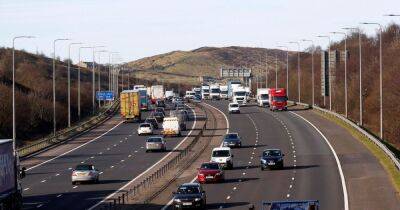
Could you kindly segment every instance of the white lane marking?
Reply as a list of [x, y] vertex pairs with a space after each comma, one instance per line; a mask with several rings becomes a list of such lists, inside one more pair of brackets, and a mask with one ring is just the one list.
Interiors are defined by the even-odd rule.
[[307, 122], [310, 125], [321, 135], [331, 150], [335, 158], [339, 172], [341, 180], [342, 190], [343, 190], [344, 208], [345, 210], [349, 210], [348, 196], [345, 178], [344, 175], [342, 168], [341, 163], [337, 155], [337, 154], [327, 138], [316, 126], [302, 116], [296, 113], [292, 112], [289, 113], [291, 113]]
[[56, 174], [55, 175], [55, 176], [59, 176], [61, 174], [58, 173]]
[[97, 153], [100, 155], [101, 155], [104, 153], [102, 152]]
[[46, 181], [46, 180], [42, 180], [41, 183], [47, 182]]
[[75, 189], [79, 186], [74, 186], [73, 189]]
[[99, 171], [99, 174], [103, 174], [102, 170], [100, 173]]
[[237, 188], [238, 187], [234, 187], [233, 190], [236, 190]]
[[111, 167], [110, 165], [110, 168], [114, 168], [113, 164]]
[[89, 157], [92, 159], [94, 159], [94, 156]]
[[30, 189], [31, 188], [26, 188], [22, 191], [26, 191]]
[[289, 188], [292, 188], [293, 186], [294, 185], [290, 185]]
[[291, 197], [290, 196], [290, 194], [287, 194], [287, 198]]
[[129, 159], [132, 155], [128, 155]]
[[227, 196], [226, 198], [228, 201], [231, 197], [232, 196]]
[[193, 131], [194, 127], [195, 128], [197, 120], [197, 116], [195, 112], [192, 108], [189, 107], [192, 111], [194, 114], [194, 122], [191, 129], [184, 139], [162, 158], [151, 166], [151, 167], [148, 168], [143, 172], [130, 181], [120, 188], [111, 194], [88, 209], [88, 210], [92, 210], [94, 209], [102, 203], [109, 199], [122, 190], [141, 177], [149, 171], [151, 170], [165, 159], [168, 157], [175, 151], [186, 141]]
[[44, 205], [42, 204], [40, 204], [35, 207], [37, 208], [39, 208]]
[[69, 169], [68, 167], [68, 170], [72, 170], [71, 166]]
[[62, 194], [60, 194], [56, 196], [58, 198], [62, 196]]
[[102, 137], [119, 126], [119, 125], [123, 123], [124, 122], [120, 122], [109, 130], [97, 137], [87, 142], [72, 149], [66, 152], [62, 153], [62, 154], [50, 159], [38, 164], [27, 169], [25, 170], [27, 171], [31, 170], [42, 165], [52, 161], [56, 159], [72, 152], [82, 147], [87, 145], [87, 144], [91, 143], [96, 140]]

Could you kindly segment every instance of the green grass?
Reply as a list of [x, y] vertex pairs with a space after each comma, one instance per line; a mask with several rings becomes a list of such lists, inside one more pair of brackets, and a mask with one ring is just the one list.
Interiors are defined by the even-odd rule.
[[330, 114], [323, 113], [319, 111], [314, 111], [317, 113], [327, 119], [339, 125], [347, 130], [350, 134], [361, 142], [362, 142], [365, 147], [376, 157], [387, 172], [388, 173], [395, 188], [398, 194], [400, 191], [400, 172], [395, 165], [391, 160], [390, 157], [387, 156], [385, 152], [380, 149], [375, 143], [370, 140], [364, 135], [347, 123], [340, 119]]

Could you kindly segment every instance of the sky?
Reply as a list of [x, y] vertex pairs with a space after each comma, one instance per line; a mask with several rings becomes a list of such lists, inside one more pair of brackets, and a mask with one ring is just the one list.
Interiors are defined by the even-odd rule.
[[[312, 39], [318, 45], [326, 47], [327, 39], [316, 38], [317, 35], [328, 35], [332, 31], [339, 31], [344, 27], [358, 27], [360, 22], [379, 22], [385, 26], [391, 22], [400, 23], [400, 17], [386, 17], [382, 15], [391, 13], [400, 14], [400, 0], [395, 0], [139, 0], [0, 0], [0, 47], [12, 47], [13, 36], [31, 35], [36, 39], [19, 39], [16, 43], [16, 48], [32, 52], [40, 51], [51, 57], [53, 50], [52, 44], [54, 39], [61, 38], [68, 38], [73, 41], [56, 42], [56, 55], [63, 59], [68, 57], [68, 43], [75, 42], [84, 42], [86, 46], [106, 46], [103, 50], [120, 52], [113, 62], [126, 62], [145, 57], [177, 50], [190, 50], [205, 46], [223, 47], [230, 46], [265, 47], [274, 49], [278, 45], [287, 45], [293, 50], [297, 50], [296, 46], [287, 42], [305, 39]], [[82, 60], [92, 60], [92, 54], [90, 49], [82, 49]], [[376, 27], [363, 25], [362, 29], [372, 36], [376, 31]], [[71, 52], [71, 58], [76, 62], [78, 58], [78, 46], [73, 46]], [[108, 53], [100, 53], [99, 57], [101, 63], [108, 62]], [[341, 39], [340, 35], [332, 35], [332, 41]], [[302, 43], [301, 48], [308, 48], [307, 43]]]

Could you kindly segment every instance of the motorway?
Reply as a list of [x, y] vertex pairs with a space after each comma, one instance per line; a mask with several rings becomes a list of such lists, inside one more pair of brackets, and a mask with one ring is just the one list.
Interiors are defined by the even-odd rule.
[[[145, 153], [145, 142], [146, 136], [138, 136], [136, 133], [138, 123], [123, 123], [119, 116], [115, 116], [112, 120], [116, 121], [116, 125], [104, 133], [98, 133], [95, 131], [91, 131], [83, 135], [98, 136], [89, 143], [76, 145], [81, 147], [56, 158], [52, 158], [30, 169], [28, 168], [27, 175], [22, 182], [24, 201], [24, 209], [46, 209], [50, 210], [72, 209], [76, 210], [89, 208], [101, 201], [108, 196], [151, 167], [165, 156], [171, 152], [181, 142], [190, 134], [189, 130], [195, 126], [195, 119], [191, 111], [191, 119], [187, 125], [188, 131], [183, 131], [183, 138], [167, 138], [167, 147], [168, 151], [164, 153]], [[81, 163], [89, 163], [94, 164], [101, 174], [99, 184], [91, 184], [71, 185], [71, 178], [72, 168]]]
[[[211, 101], [207, 103], [224, 112], [229, 121], [229, 132], [239, 132], [242, 138], [243, 148], [234, 149], [234, 169], [226, 171], [225, 177], [227, 181], [217, 184], [206, 184], [205, 189], [207, 196], [208, 209], [245, 209], [250, 204], [254, 204], [256, 209], [261, 209], [261, 201], [284, 200], [313, 199], [319, 200], [324, 210], [337, 210], [344, 209], [344, 196], [338, 167], [333, 154], [328, 145], [320, 134], [311, 126], [291, 112], [271, 112], [267, 109], [254, 106], [242, 107], [241, 114], [227, 114], [228, 101]], [[273, 170], [261, 171], [259, 167], [259, 156], [265, 148], [281, 148], [285, 155], [285, 166], [283, 170]]]

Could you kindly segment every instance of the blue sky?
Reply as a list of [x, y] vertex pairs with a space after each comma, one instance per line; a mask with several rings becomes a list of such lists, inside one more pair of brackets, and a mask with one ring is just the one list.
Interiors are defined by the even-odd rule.
[[[327, 34], [331, 31], [336, 31], [345, 26], [357, 26], [358, 22], [369, 21], [379, 22], [385, 25], [394, 21], [400, 23], [400, 17], [389, 18], [381, 15], [389, 13], [400, 13], [400, 0], [263, 0], [114, 0], [0, 0], [0, 46], [11, 47], [12, 43], [12, 37], [19, 35], [33, 35], [38, 37], [32, 40], [19, 40], [15, 47], [32, 52], [40, 51], [49, 56], [52, 52], [52, 40], [56, 38], [71, 38], [75, 42], [84, 42], [90, 45], [107, 45], [106, 50], [119, 51], [121, 56], [121, 60], [125, 62], [144, 57], [176, 50], [189, 50], [204, 46], [260, 46], [272, 48], [279, 44], [285, 44], [289, 41], [295, 41], [305, 38], [314, 40], [316, 44], [326, 46], [327, 41], [314, 36]], [[57, 55], [63, 58], [67, 57], [67, 42], [57, 44]], [[82, 56], [84, 60], [91, 59], [91, 53], [87, 50], [83, 50]], [[361, 27], [371, 35], [375, 33], [373, 26]], [[72, 58], [77, 61], [77, 48], [73, 48]], [[103, 54], [102, 61], [108, 60], [106, 54]], [[332, 36], [333, 40], [338, 40], [341, 36]], [[290, 46], [294, 50], [296, 46]]]

